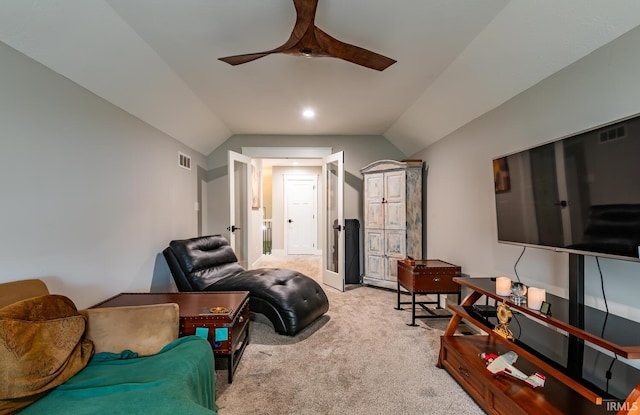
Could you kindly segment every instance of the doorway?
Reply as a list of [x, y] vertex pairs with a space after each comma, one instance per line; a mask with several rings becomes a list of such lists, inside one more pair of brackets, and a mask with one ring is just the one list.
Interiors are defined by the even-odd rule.
[[264, 223], [271, 227], [272, 245], [272, 253], [276, 255], [295, 255], [308, 254], [319, 255], [321, 248], [321, 232], [320, 223], [321, 216], [319, 200], [321, 199], [321, 159], [289, 159], [285, 160], [277, 159], [261, 159], [263, 183]]
[[[291, 210], [310, 211], [309, 206], [301, 206], [293, 207], [285, 197], [285, 186], [284, 173], [291, 175], [311, 175], [316, 176], [315, 192], [312, 185], [303, 189], [307, 195], [303, 200], [308, 200], [312, 197], [310, 193], [316, 193], [315, 216], [303, 227], [307, 232], [311, 229], [316, 231], [315, 241], [316, 253], [322, 256], [324, 262], [328, 254], [333, 260], [322, 266], [335, 265], [334, 269], [323, 270], [323, 282], [342, 291], [344, 287], [344, 230], [343, 208], [344, 156], [343, 152], [333, 153], [331, 148], [286, 148], [264, 147], [242, 147], [242, 154], [251, 157], [261, 168], [263, 178], [270, 177], [271, 183], [262, 182], [262, 197], [265, 202], [271, 200], [271, 206], [261, 205], [259, 212], [263, 226], [269, 220], [271, 225], [272, 247], [271, 252], [276, 255], [286, 255], [289, 251], [290, 239], [294, 242], [290, 252], [302, 248], [304, 252], [310, 252], [309, 245], [313, 248], [314, 242], [300, 242], [299, 236], [293, 232], [287, 236], [290, 220], [293, 225], [297, 221], [289, 216]], [[316, 169], [300, 173], [298, 168]], [[256, 240], [261, 250], [263, 244]], [[267, 194], [268, 189], [272, 190], [272, 194]]]
[[317, 175], [308, 175], [300, 176], [284, 175], [284, 195], [285, 201], [284, 205], [285, 229], [285, 241], [286, 251], [288, 255], [312, 255], [317, 253], [318, 246], [317, 235], [318, 220], [317, 201], [317, 184], [318, 180]]

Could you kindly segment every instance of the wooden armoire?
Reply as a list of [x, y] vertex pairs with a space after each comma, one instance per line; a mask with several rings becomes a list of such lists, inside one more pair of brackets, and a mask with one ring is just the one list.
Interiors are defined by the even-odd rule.
[[407, 161], [379, 160], [366, 166], [359, 171], [363, 174], [364, 186], [364, 264], [363, 284], [397, 289], [397, 261], [408, 256], [417, 259], [422, 258], [422, 236], [423, 232], [422, 209], [422, 188], [423, 162], [415, 160]]

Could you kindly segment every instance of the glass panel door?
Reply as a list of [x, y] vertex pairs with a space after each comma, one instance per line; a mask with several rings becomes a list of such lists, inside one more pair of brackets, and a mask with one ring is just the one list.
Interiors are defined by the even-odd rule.
[[239, 264], [246, 269], [248, 268], [248, 259], [249, 227], [250, 225], [249, 216], [251, 200], [251, 176], [250, 172], [251, 164], [251, 158], [229, 150], [228, 156], [229, 196], [229, 226], [227, 227], [230, 244], [234, 251], [238, 259]]
[[345, 285], [344, 276], [345, 263], [344, 258], [344, 249], [345, 240], [343, 207], [344, 185], [344, 152], [339, 152], [323, 158], [323, 175], [324, 179], [323, 204], [324, 213], [323, 224], [324, 243], [323, 250], [323, 282], [328, 285], [343, 292]]

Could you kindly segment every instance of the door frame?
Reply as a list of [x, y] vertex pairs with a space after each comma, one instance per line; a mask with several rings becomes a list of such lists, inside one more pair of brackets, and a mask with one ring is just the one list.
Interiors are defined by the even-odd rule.
[[[252, 157], [254, 159], [312, 159], [321, 160], [325, 157], [333, 153], [332, 147], [241, 147], [242, 154]], [[320, 255], [322, 252], [322, 231], [319, 227], [317, 236]], [[283, 249], [273, 249], [272, 252], [286, 254], [286, 241], [283, 241], [284, 244]], [[322, 220], [323, 212], [318, 205], [318, 218], [320, 224]], [[281, 228], [284, 235], [286, 233], [285, 224], [283, 223]], [[320, 180], [317, 185], [321, 187], [322, 180]]]

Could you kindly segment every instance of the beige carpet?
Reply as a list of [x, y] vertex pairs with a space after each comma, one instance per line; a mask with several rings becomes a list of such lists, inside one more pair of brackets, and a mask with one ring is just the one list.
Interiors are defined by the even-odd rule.
[[[220, 415], [283, 414], [479, 414], [484, 413], [445, 371], [436, 367], [440, 337], [448, 319], [418, 320], [419, 327], [406, 326], [411, 317], [408, 307], [401, 311], [395, 310], [396, 292], [364, 286], [351, 286], [343, 293], [324, 285], [331, 306], [328, 313], [294, 337], [277, 335], [268, 321], [260, 315], [256, 315], [250, 329], [251, 340], [238, 367], [231, 385], [226, 384], [227, 374], [224, 370], [217, 371], [216, 398]], [[318, 280], [320, 273], [320, 257], [312, 256], [279, 257], [270, 256], [261, 261], [261, 266], [297, 269]]]

